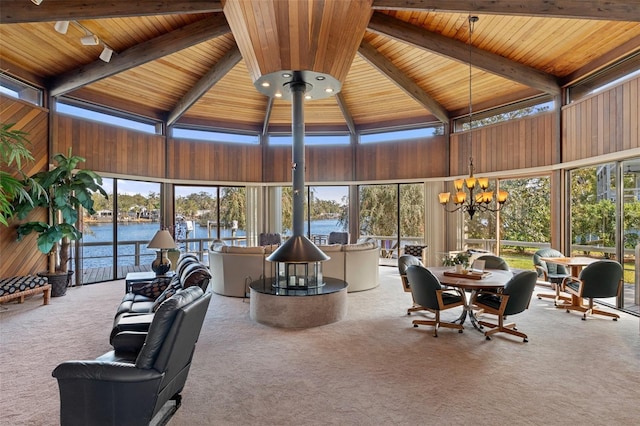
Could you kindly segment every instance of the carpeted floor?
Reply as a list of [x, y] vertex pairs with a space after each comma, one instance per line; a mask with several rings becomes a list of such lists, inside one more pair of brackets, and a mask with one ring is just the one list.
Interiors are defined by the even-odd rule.
[[[248, 301], [214, 295], [203, 328], [183, 396], [183, 404], [169, 425], [408, 425], [412, 424], [473, 425], [566, 425], [570, 424], [635, 425], [640, 417], [640, 319], [623, 313], [618, 323], [599, 316], [582, 321], [579, 315], [554, 308], [550, 299], [533, 299], [528, 311], [512, 318], [529, 337], [529, 342], [501, 334], [488, 341], [469, 325], [461, 335], [456, 330], [442, 329], [436, 339], [427, 327], [413, 328], [410, 321], [420, 315], [406, 316], [411, 296], [402, 291], [396, 268], [380, 267], [381, 286], [373, 290], [349, 294], [348, 318], [335, 324], [305, 330], [275, 329], [250, 321]], [[51, 305], [43, 307], [41, 297], [28, 299], [23, 305], [9, 304], [0, 309], [0, 425], [54, 425], [58, 423], [59, 399], [56, 381], [50, 375], [56, 364], [69, 359], [91, 359], [109, 350], [108, 337], [114, 312], [124, 292], [123, 280], [70, 289], [65, 297], [52, 299]], [[444, 319], [453, 319], [459, 312], [455, 310], [443, 313]]]

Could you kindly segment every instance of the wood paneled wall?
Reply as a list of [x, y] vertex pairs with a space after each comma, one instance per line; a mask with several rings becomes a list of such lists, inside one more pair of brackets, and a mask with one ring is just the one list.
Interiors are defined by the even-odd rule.
[[[433, 178], [467, 174], [469, 157], [472, 153], [477, 173], [494, 172], [553, 165], [640, 147], [640, 78], [635, 78], [602, 93], [583, 99], [563, 108], [562, 151], [559, 144], [555, 113], [545, 113], [515, 121], [474, 129], [473, 142], [469, 143], [469, 132], [451, 135], [449, 147], [445, 136], [396, 143], [349, 146], [310, 146], [306, 148], [306, 180], [310, 182], [341, 182]], [[49, 131], [47, 110], [0, 95], [0, 123], [16, 123], [15, 127], [28, 133], [35, 161], [24, 169], [29, 174], [45, 169], [49, 161], [48, 136], [51, 132], [53, 152], [66, 152], [72, 146], [73, 153], [88, 159], [80, 166], [100, 172], [152, 178], [225, 182], [291, 182], [291, 147], [225, 144], [169, 139], [166, 145], [169, 161], [165, 160], [165, 138], [57, 114], [52, 121], [53, 128]], [[35, 235], [20, 243], [16, 242], [15, 225], [0, 228], [0, 277], [38, 272], [46, 268], [46, 257], [36, 250]], [[46, 220], [44, 211], [29, 219]]]
[[468, 174], [468, 164], [469, 158], [472, 154], [476, 173], [483, 173], [553, 165], [559, 151], [554, 113], [545, 113], [525, 118], [512, 122], [507, 122], [479, 128], [473, 130], [472, 143], [470, 139], [470, 132], [451, 134], [450, 171], [451, 176]]
[[640, 76], [606, 91], [575, 102], [562, 109], [563, 126], [562, 135], [563, 141], [562, 162], [569, 162], [640, 147]]
[[447, 176], [447, 138], [442, 135], [420, 140], [413, 140], [409, 141], [358, 145], [356, 152], [356, 179], [361, 181], [424, 178]]
[[[13, 129], [21, 130], [27, 133], [27, 139], [31, 142], [30, 149], [35, 161], [23, 164], [23, 171], [28, 175], [45, 170], [48, 164], [48, 111], [30, 104], [0, 95], [0, 123], [6, 124], [15, 123]], [[15, 229], [19, 221], [14, 221], [8, 228], [0, 224], [0, 277], [7, 277], [18, 275], [33, 274], [47, 269], [47, 257], [38, 251], [35, 234], [30, 235], [20, 242], [16, 241], [17, 235]], [[34, 212], [23, 221], [37, 220], [47, 221], [46, 210], [42, 209], [38, 212]]]
[[239, 182], [262, 182], [262, 147], [258, 145], [202, 142], [198, 141], [173, 139], [168, 142], [169, 167], [167, 177], [174, 179], [203, 180]]
[[80, 167], [100, 172], [106, 172], [153, 178], [164, 178], [165, 160], [164, 137], [131, 130], [123, 128], [62, 115], [56, 115], [53, 121], [53, 153], [67, 153], [70, 146], [73, 154], [86, 158], [86, 162], [80, 164]]
[[[349, 146], [305, 146], [305, 181], [312, 182], [348, 182], [353, 180], [353, 148]], [[265, 149], [264, 176], [264, 182], [292, 182], [291, 164], [292, 160], [292, 146], [270, 146]]]

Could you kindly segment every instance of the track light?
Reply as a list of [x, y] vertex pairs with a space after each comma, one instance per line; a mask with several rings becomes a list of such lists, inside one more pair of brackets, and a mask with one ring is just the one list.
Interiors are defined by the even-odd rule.
[[40, 5], [41, 4], [43, 0], [32, 0], [30, 1], [36, 5]]
[[54, 28], [58, 33], [65, 34], [67, 33], [69, 25], [69, 21], [57, 21], [54, 26]]
[[101, 60], [107, 63], [109, 62], [113, 53], [113, 50], [105, 45], [99, 57]]
[[99, 40], [97, 36], [93, 34], [88, 33], [88, 34], [80, 39], [82, 45], [97, 45], [99, 44]]

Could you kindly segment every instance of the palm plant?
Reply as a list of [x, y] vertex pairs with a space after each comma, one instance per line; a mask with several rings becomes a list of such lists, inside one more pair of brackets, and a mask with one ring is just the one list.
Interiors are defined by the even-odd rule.
[[90, 214], [95, 214], [94, 205], [92, 194], [97, 191], [106, 198], [107, 194], [102, 187], [102, 178], [94, 172], [89, 170], [76, 170], [78, 163], [86, 160], [82, 157], [72, 156], [70, 149], [68, 155], [56, 154], [52, 159], [58, 164], [50, 170], [37, 173], [23, 183], [32, 200], [18, 200], [14, 205], [16, 217], [23, 220], [33, 209], [41, 207], [47, 208], [49, 213], [49, 222], [32, 221], [21, 224], [17, 227], [18, 241], [33, 232], [39, 234], [37, 240], [38, 249], [42, 252], [49, 255], [49, 273], [53, 274], [57, 272], [66, 273], [70, 250], [70, 241], [82, 239], [82, 232], [75, 227], [82, 207]]
[[[28, 161], [34, 161], [28, 146], [30, 143], [27, 139], [27, 133], [17, 129], [13, 129], [14, 123], [8, 124], [0, 123], [0, 165], [3, 170], [0, 170], [0, 223], [8, 227], [10, 219], [14, 216], [14, 200], [24, 203], [34, 205], [24, 186], [25, 180], [29, 180], [22, 171], [23, 162]], [[28, 184], [35, 190], [42, 191], [34, 181]]]

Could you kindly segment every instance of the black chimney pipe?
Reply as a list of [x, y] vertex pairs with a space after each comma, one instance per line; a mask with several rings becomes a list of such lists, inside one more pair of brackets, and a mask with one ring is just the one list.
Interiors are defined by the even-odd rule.
[[268, 262], [303, 263], [324, 261], [330, 258], [304, 235], [305, 164], [305, 153], [304, 138], [305, 130], [303, 105], [305, 93], [310, 85], [302, 80], [300, 72], [293, 72], [293, 79], [289, 84], [292, 95], [292, 173], [293, 203], [292, 207], [293, 235], [267, 258]]

